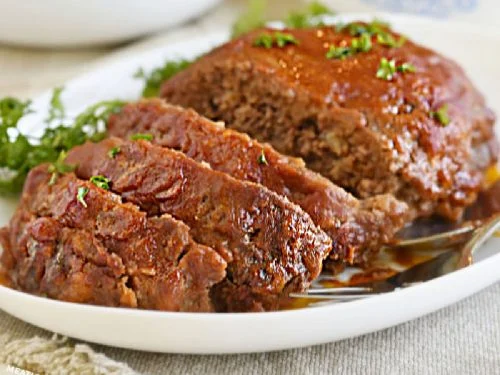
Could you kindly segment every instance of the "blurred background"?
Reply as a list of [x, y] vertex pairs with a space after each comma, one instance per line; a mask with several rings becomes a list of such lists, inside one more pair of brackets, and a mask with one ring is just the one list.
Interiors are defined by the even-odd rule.
[[[110, 59], [212, 31], [229, 29], [234, 20], [247, 9], [248, 0], [31, 0], [0, 0], [0, 96], [10, 95], [24, 97], [30, 97], [44, 90], [61, 84], [68, 79], [94, 67], [105, 59]], [[439, 19], [443, 22], [458, 21], [465, 25], [473, 23], [500, 31], [500, 0], [325, 0], [321, 2], [337, 12], [374, 12], [379, 11], [400, 12]], [[307, 1], [303, 0], [267, 0], [268, 19], [280, 18], [291, 10], [301, 9]]]

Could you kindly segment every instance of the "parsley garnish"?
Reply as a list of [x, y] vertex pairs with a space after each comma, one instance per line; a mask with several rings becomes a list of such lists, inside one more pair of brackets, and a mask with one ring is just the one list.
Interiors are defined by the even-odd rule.
[[415, 66], [412, 64], [406, 62], [397, 67], [397, 69], [398, 71], [404, 73], [414, 73], [416, 70]]
[[358, 38], [353, 38], [351, 41], [351, 47], [343, 46], [337, 46], [331, 45], [325, 56], [329, 59], [340, 59], [342, 60], [357, 53], [370, 51], [372, 47], [371, 37], [368, 33], [364, 33]]
[[139, 140], [152, 141], [154, 137], [150, 134], [149, 134], [138, 133], [131, 136], [130, 135], [130, 140], [135, 141]]
[[451, 121], [451, 120], [448, 114], [448, 104], [444, 104], [436, 111], [434, 111], [430, 112], [430, 117], [435, 119], [438, 121], [444, 126], [448, 125]]
[[327, 59], [340, 59], [342, 60], [349, 56], [353, 55], [353, 49], [349, 47], [337, 47], [333, 45], [332, 44], [326, 54]]
[[120, 147], [115, 147], [111, 149], [108, 152], [108, 156], [112, 159], [114, 159], [116, 156], [117, 155], [121, 152]]
[[352, 49], [353, 49], [357, 52], [367, 52], [371, 50], [372, 46], [371, 36], [369, 34], [365, 33], [366, 34], [362, 34], [359, 38], [353, 38], [351, 42]]
[[142, 68], [138, 70], [134, 76], [136, 78], [144, 79], [145, 83], [142, 93], [142, 97], [155, 97], [159, 95], [160, 88], [162, 83], [176, 74], [181, 71], [187, 68], [192, 62], [188, 60], [182, 60], [178, 61], [167, 61], [163, 66], [153, 69], [149, 74], [145, 73]]
[[266, 12], [267, 2], [266, 0], [250, 0], [247, 11], [240, 16], [234, 24], [232, 28], [232, 37], [234, 38], [246, 33], [250, 31], [258, 28], [264, 26], [265, 22], [264, 16]]
[[61, 94], [64, 88], [62, 87], [54, 88], [50, 102], [50, 105], [48, 117], [45, 120], [46, 123], [51, 123], [56, 120], [60, 120], [64, 119], [65, 115], [65, 109], [63, 104], [61, 100]]
[[267, 160], [263, 149], [262, 149], [260, 154], [257, 160], [258, 164], [264, 165], [268, 165], [268, 161]]
[[377, 78], [378, 78], [390, 81], [393, 77], [396, 72], [407, 73], [412, 73], [416, 71], [415, 66], [410, 63], [404, 63], [396, 67], [396, 63], [394, 59], [389, 60], [385, 57], [381, 59], [379, 67], [376, 74]]
[[309, 3], [306, 8], [299, 12], [292, 12], [285, 18], [284, 22], [287, 28], [305, 28], [315, 26], [319, 23], [314, 19], [320, 16], [327, 15], [332, 15], [335, 13], [326, 6], [317, 1], [312, 1], [314, 2]]
[[86, 208], [88, 207], [87, 202], [86, 204], [85, 198], [89, 191], [90, 190], [86, 187], [79, 187], [77, 193], [77, 200], [80, 204]]
[[93, 176], [90, 178], [90, 182], [94, 184], [96, 186], [100, 188], [105, 190], [109, 190], [110, 188], [110, 180], [105, 177], [101, 175], [96, 175], [98, 176]]
[[273, 33], [275, 34], [262, 34], [256, 38], [253, 44], [258, 47], [271, 48], [275, 45], [282, 48], [289, 44], [298, 45], [299, 43], [297, 39], [291, 34], [278, 32]]
[[391, 81], [396, 71], [396, 64], [394, 59], [389, 60], [385, 57], [380, 60], [380, 65], [377, 71], [376, 76], [378, 78]]
[[49, 182], [49, 186], [55, 184], [59, 175], [71, 172], [75, 170], [76, 166], [64, 163], [67, 155], [66, 151], [61, 151], [57, 159], [54, 163], [50, 164], [48, 168], [48, 172], [52, 174]]
[[396, 39], [393, 35], [388, 32], [383, 32], [385, 33], [378, 33], [377, 36], [377, 43], [391, 48], [396, 48], [400, 47], [406, 42], [406, 38], [403, 36], [399, 37], [399, 39]]
[[[68, 172], [72, 167], [64, 167], [65, 152], [74, 147], [83, 143], [88, 140], [97, 141], [104, 138], [107, 119], [113, 113], [118, 111], [125, 104], [120, 101], [106, 101], [95, 104], [71, 121], [59, 121], [59, 126], [47, 128], [39, 138], [29, 137], [20, 132], [18, 125], [21, 118], [31, 112], [29, 101], [24, 102], [14, 98], [5, 98], [0, 100], [0, 194], [10, 194], [19, 192], [29, 171], [33, 168], [43, 163], [54, 163], [50, 168], [53, 174], [51, 181], [55, 183], [57, 175]], [[60, 92], [54, 96], [59, 98]], [[56, 105], [63, 108], [61, 103]], [[60, 119], [54, 118], [53, 122]], [[57, 98], [56, 103], [61, 100]]]

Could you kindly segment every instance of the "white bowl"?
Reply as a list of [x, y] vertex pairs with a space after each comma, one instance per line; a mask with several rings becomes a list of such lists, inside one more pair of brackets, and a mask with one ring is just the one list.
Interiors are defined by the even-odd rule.
[[0, 0], [0, 42], [27, 46], [54, 47], [62, 46], [67, 47], [100, 44], [110, 44], [130, 39], [175, 25], [200, 15], [221, 0]]

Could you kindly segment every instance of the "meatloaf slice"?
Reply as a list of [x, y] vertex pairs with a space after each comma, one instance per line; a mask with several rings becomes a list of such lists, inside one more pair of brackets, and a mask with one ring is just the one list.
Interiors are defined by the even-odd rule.
[[125, 138], [137, 133], [147, 133], [153, 135], [153, 143], [178, 150], [199, 162], [206, 162], [214, 169], [228, 174], [238, 179], [250, 181], [261, 184], [281, 195], [287, 196], [290, 200], [303, 208], [311, 217], [333, 240], [332, 259], [358, 263], [367, 258], [370, 253], [379, 249], [382, 243], [389, 241], [405, 222], [407, 210], [406, 204], [398, 201], [390, 195], [380, 196], [360, 201], [322, 176], [307, 169], [302, 160], [282, 155], [270, 146], [251, 139], [246, 135], [232, 130], [225, 129], [223, 125], [212, 122], [193, 111], [170, 105], [158, 99], [152, 99], [125, 106], [122, 111], [110, 118], [108, 125], [109, 135]]
[[50, 184], [51, 177], [46, 164], [31, 171], [26, 182], [21, 202], [8, 227], [3, 230], [0, 239], [4, 249], [1, 260], [14, 287], [32, 293], [66, 301], [104, 305], [178, 311], [213, 311], [214, 307], [209, 294], [211, 287], [225, 277], [226, 262], [211, 248], [196, 243], [190, 238], [188, 226], [167, 215], [156, 217], [148, 217], [131, 204], [123, 204], [118, 196], [97, 187], [91, 183], [79, 180], [72, 174], [61, 176], [54, 184]]
[[[494, 116], [481, 95], [456, 63], [431, 50], [409, 41], [398, 47], [399, 35], [386, 30], [386, 41], [392, 38], [396, 47], [391, 48], [378, 42], [377, 35], [371, 35], [371, 50], [337, 58], [327, 58], [327, 52], [339, 53], [351, 45], [356, 28], [347, 27], [341, 30], [327, 26], [323, 27], [281, 31], [294, 37], [295, 43], [267, 48], [256, 46], [255, 41], [263, 34], [275, 35], [272, 29], [261, 29], [231, 41], [207, 54], [163, 84], [161, 96], [171, 103], [193, 108], [210, 119], [224, 121], [226, 126], [247, 133], [253, 138], [271, 143], [279, 152], [303, 158], [309, 168], [319, 172], [358, 197], [364, 198], [388, 192], [409, 204], [414, 217], [435, 213], [451, 219], [458, 219], [467, 205], [474, 201], [482, 185], [485, 170], [497, 160], [498, 144], [493, 131]], [[394, 73], [386, 75], [390, 62], [394, 63]], [[359, 23], [357, 29], [361, 32], [368, 25]], [[388, 60], [380, 73], [383, 58]]]
[[[287, 296], [289, 292], [303, 290], [320, 274], [323, 260], [331, 251], [331, 239], [315, 225], [307, 214], [286, 199], [260, 185], [235, 179], [221, 172], [212, 170], [207, 164], [198, 163], [179, 152], [153, 145], [144, 141], [126, 141], [116, 138], [110, 138], [97, 144], [88, 143], [72, 150], [68, 155], [68, 163], [79, 163], [76, 173], [79, 177], [88, 178], [93, 175], [103, 175], [111, 180], [111, 189], [128, 201], [136, 204], [151, 215], [168, 213], [188, 224], [196, 241], [211, 246], [221, 254], [228, 263], [227, 278], [213, 289], [212, 294], [220, 311], [246, 311], [271, 310], [277, 308], [281, 298]], [[112, 149], [121, 151], [113, 156], [107, 156]]]

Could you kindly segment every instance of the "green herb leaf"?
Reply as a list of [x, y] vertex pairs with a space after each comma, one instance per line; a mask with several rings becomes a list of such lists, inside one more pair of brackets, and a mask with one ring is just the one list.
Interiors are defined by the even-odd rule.
[[275, 40], [278, 47], [282, 48], [289, 44], [297, 45], [299, 44], [298, 40], [291, 34], [278, 32], [274, 34]]
[[255, 39], [253, 45], [257, 47], [261, 47], [270, 49], [271, 48], [272, 48], [274, 40], [273, 39], [272, 35], [268, 34], [261, 34]]
[[46, 123], [51, 123], [56, 120], [62, 120], [65, 116], [65, 109], [63, 104], [61, 100], [61, 95], [64, 88], [62, 87], [58, 87], [53, 90], [52, 96], [50, 101], [50, 105], [48, 117], [45, 120]]
[[390, 81], [393, 77], [396, 71], [396, 64], [394, 59], [390, 60], [389, 60], [385, 57], [380, 60], [380, 65], [377, 71], [376, 76], [378, 78]]
[[82, 187], [84, 186], [80, 187], [79, 186], [77, 193], [77, 200], [80, 204], [86, 208], [88, 207], [87, 202], [86, 204], [85, 198], [87, 195], [89, 191], [90, 190], [86, 187]]
[[152, 141], [154, 137], [150, 134], [149, 134], [138, 133], [131, 136], [130, 135], [130, 140], [135, 141], [139, 140]]
[[101, 175], [96, 175], [98, 176], [93, 176], [90, 178], [90, 182], [94, 184], [96, 186], [100, 188], [105, 190], [109, 190], [110, 188], [110, 180], [105, 177]]
[[74, 147], [88, 141], [96, 141], [104, 138], [107, 121], [110, 115], [120, 110], [125, 103], [120, 101], [108, 101], [98, 103], [90, 107], [71, 122], [54, 127], [47, 128], [40, 138], [30, 138], [20, 133], [17, 127], [20, 120], [24, 115], [30, 113], [29, 102], [23, 102], [13, 98], [5, 98], [0, 100], [0, 194], [10, 194], [19, 192], [29, 171], [33, 168], [43, 163], [52, 163], [49, 168], [53, 174], [51, 180], [54, 184], [58, 175], [73, 170], [74, 166], [64, 165], [65, 152]]
[[117, 155], [121, 152], [120, 147], [115, 147], [110, 150], [109, 149], [108, 156], [112, 159], [114, 159], [116, 156]]
[[371, 35], [367, 33], [363, 33], [359, 38], [353, 38], [351, 42], [351, 45], [353, 49], [357, 52], [367, 52], [371, 50], [372, 46]]
[[292, 12], [285, 18], [284, 22], [287, 28], [305, 28], [315, 26], [318, 24], [314, 18], [325, 15], [331, 15], [336, 14], [325, 5], [317, 1], [312, 1], [314, 2], [309, 3], [306, 8], [301, 11], [297, 12]]
[[262, 149], [257, 161], [259, 165], [268, 165], [268, 161], [267, 160], [263, 149]]
[[392, 48], [396, 48], [400, 47], [406, 42], [406, 38], [403, 36], [397, 38], [388, 32], [384, 32], [382, 33], [378, 33], [377, 36], [377, 42], [378, 44]]
[[267, 0], [250, 0], [249, 3], [248, 8], [244, 14], [237, 19], [232, 28], [232, 38], [235, 38], [252, 30], [262, 27], [265, 23], [265, 19], [264, 17], [266, 12], [267, 4]]
[[178, 61], [167, 61], [163, 66], [153, 69], [149, 74], [145, 73], [143, 69], [139, 69], [134, 76], [135, 78], [139, 78], [145, 81], [144, 87], [142, 92], [142, 96], [147, 98], [150, 97], [155, 97], [159, 95], [160, 88], [162, 83], [170, 78], [179, 72], [187, 68], [192, 62], [188, 60], [182, 60]]
[[354, 52], [352, 48], [348, 47], [337, 47], [333, 45], [332, 44], [326, 54], [326, 58], [331, 59], [340, 59], [342, 60], [349, 56], [353, 55]]
[[444, 104], [436, 111], [430, 112], [430, 117], [435, 119], [441, 123], [441, 125], [445, 126], [449, 124], [451, 120], [448, 114], [448, 104]]
[[254, 42], [253, 45], [258, 47], [271, 48], [275, 45], [282, 48], [289, 44], [298, 45], [299, 43], [297, 39], [291, 34], [287, 33], [275, 32], [274, 34], [270, 34], [264, 33], [257, 37]]
[[404, 73], [412, 73], [416, 72], [416, 69], [414, 65], [406, 62], [397, 67], [397, 71]]

